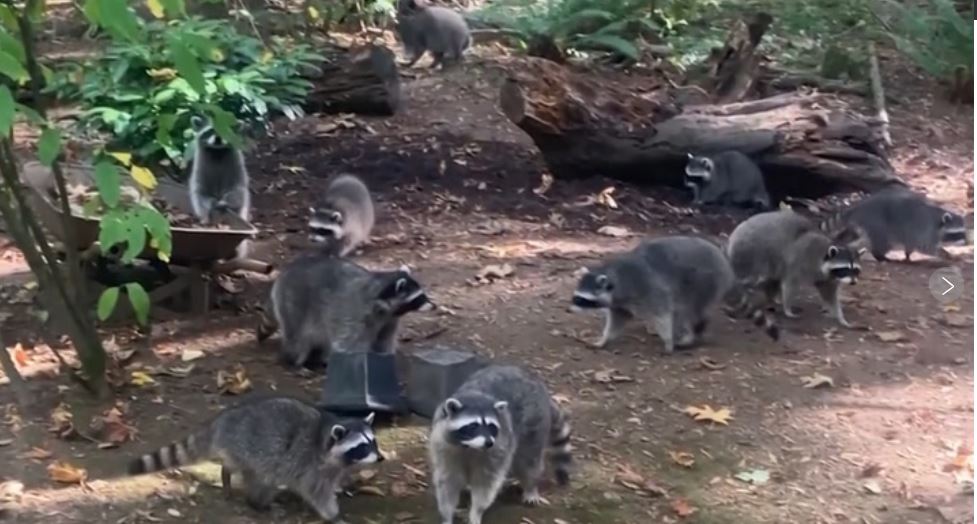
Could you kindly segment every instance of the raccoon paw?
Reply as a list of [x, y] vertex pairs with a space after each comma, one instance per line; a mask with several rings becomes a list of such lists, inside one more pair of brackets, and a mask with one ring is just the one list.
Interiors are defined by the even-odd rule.
[[539, 494], [538, 490], [533, 490], [529, 492], [525, 492], [522, 496], [522, 502], [527, 505], [532, 506], [550, 505], [550, 502]]

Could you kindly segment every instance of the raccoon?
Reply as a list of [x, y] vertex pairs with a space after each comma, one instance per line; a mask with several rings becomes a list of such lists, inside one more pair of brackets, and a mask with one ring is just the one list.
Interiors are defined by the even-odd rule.
[[322, 199], [315, 207], [310, 208], [310, 218], [309, 222], [310, 238], [313, 242], [336, 242], [339, 256], [345, 256], [358, 246], [368, 239], [374, 223], [374, 209], [370, 194], [365, 184], [357, 177], [350, 175], [340, 175], [330, 182]]
[[471, 45], [471, 34], [466, 21], [459, 13], [447, 8], [429, 5], [428, 0], [399, 0], [397, 11], [398, 18], [397, 29], [409, 60], [407, 67], [412, 66], [429, 50], [434, 58], [431, 67], [434, 68], [441, 64], [455, 63], [461, 61], [464, 53]]
[[184, 439], [134, 459], [129, 466], [129, 475], [135, 475], [171, 469], [205, 460], [218, 460], [222, 463], [221, 478], [225, 495], [230, 495], [232, 472], [242, 475], [248, 504], [259, 510], [267, 509], [273, 501], [280, 485], [299, 495], [323, 518], [334, 523], [342, 523], [335, 493], [343, 476], [352, 467], [386, 460], [378, 447], [372, 427], [374, 417], [372, 413], [363, 419], [339, 419], [325, 411], [294, 398], [276, 397], [254, 398], [224, 410], [208, 423]]
[[249, 180], [242, 152], [222, 139], [210, 122], [196, 115], [190, 120], [195, 136], [194, 153], [189, 183], [191, 207], [201, 224], [208, 225], [215, 221], [221, 213], [232, 213], [247, 221], [250, 215], [250, 203]]
[[747, 155], [731, 149], [712, 156], [697, 156], [690, 153], [685, 169], [686, 179], [685, 185], [693, 190], [693, 201], [696, 205], [711, 204], [744, 206], [764, 210], [770, 209], [771, 201], [765, 185], [761, 170]]
[[643, 322], [649, 321], [663, 342], [665, 351], [671, 353], [677, 347], [692, 346], [706, 329], [710, 310], [721, 300], [729, 304], [739, 304], [760, 327], [774, 340], [779, 339], [779, 328], [767, 311], [759, 307], [748, 307], [750, 289], [737, 283], [726, 256], [718, 246], [702, 238], [683, 236], [667, 236], [644, 242], [631, 251], [615, 257], [599, 266], [587, 269], [579, 281], [572, 300], [571, 310], [599, 309], [605, 312], [605, 326], [596, 347], [603, 347], [618, 336], [627, 321], [636, 318]]
[[[291, 366], [312, 366], [325, 363], [331, 351], [373, 351], [388, 353], [395, 352], [398, 323], [402, 316], [413, 311], [426, 311], [435, 308], [420, 284], [413, 278], [407, 265], [395, 271], [371, 271], [348, 260], [315, 252], [301, 255], [285, 265], [270, 292], [270, 315], [264, 314], [256, 336], [260, 342], [267, 339], [280, 327], [282, 331], [282, 361]], [[310, 358], [319, 355], [318, 363]]]
[[887, 254], [893, 247], [902, 247], [906, 261], [910, 260], [912, 253], [917, 252], [946, 259], [950, 257], [944, 246], [967, 244], [967, 230], [963, 216], [943, 208], [919, 194], [904, 188], [889, 188], [878, 191], [843, 211], [822, 222], [820, 226], [824, 232], [842, 228], [850, 223], [864, 230], [870, 252], [875, 259], [881, 262], [887, 260]]
[[511, 473], [520, 483], [523, 492], [522, 499], [526, 504], [535, 505], [543, 501], [537, 488], [544, 471], [544, 457], [547, 453], [557, 482], [561, 486], [569, 483], [572, 460], [570, 440], [571, 428], [564, 414], [551, 398], [544, 384], [519, 367], [494, 365], [482, 369], [467, 379], [452, 396], [441, 404], [434, 415], [428, 446], [434, 488], [442, 524], [451, 524], [461, 491], [469, 489], [471, 496], [468, 524], [480, 524], [484, 513], [492, 504], [504, 482]]
[[791, 318], [799, 316], [791, 307], [797, 288], [810, 283], [816, 288], [831, 316], [845, 327], [852, 327], [842, 312], [839, 289], [841, 283], [854, 285], [861, 273], [860, 256], [866, 251], [858, 246], [862, 234], [858, 229], [846, 228], [828, 237], [813, 221], [791, 210], [782, 210], [757, 214], [739, 224], [730, 235], [727, 250], [736, 278], [746, 285], [752, 284], [762, 288], [768, 301], [772, 302], [779, 291], [784, 315]]

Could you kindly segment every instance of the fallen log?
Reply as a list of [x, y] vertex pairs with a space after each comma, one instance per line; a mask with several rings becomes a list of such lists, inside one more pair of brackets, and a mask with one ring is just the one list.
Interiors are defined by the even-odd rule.
[[382, 46], [369, 45], [349, 51], [337, 47], [320, 51], [327, 57], [319, 71], [309, 75], [309, 79], [314, 85], [303, 106], [305, 112], [334, 113], [352, 113], [370, 115], [390, 116], [398, 111], [402, 102], [400, 79], [393, 52]]
[[890, 184], [901, 184], [882, 150], [878, 122], [844, 110], [826, 108], [823, 94], [786, 94], [754, 101], [681, 108], [670, 99], [671, 91], [665, 83], [646, 95], [638, 95], [608, 78], [599, 78], [599, 82], [551, 62], [534, 58], [514, 61], [500, 90], [500, 106], [506, 117], [531, 137], [555, 178], [573, 179], [601, 175], [638, 184], [658, 184], [682, 187], [684, 168], [688, 152], [705, 153], [734, 149], [754, 157], [764, 174], [770, 191], [775, 197], [792, 196], [816, 198], [836, 191], [871, 190]]

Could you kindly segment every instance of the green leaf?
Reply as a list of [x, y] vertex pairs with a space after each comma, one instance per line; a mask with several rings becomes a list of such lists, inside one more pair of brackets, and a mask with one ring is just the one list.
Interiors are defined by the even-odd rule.
[[0, 84], [0, 136], [6, 137], [10, 136], [15, 113], [15, 103], [12, 94], [7, 86]]
[[125, 285], [127, 294], [136, 316], [138, 322], [143, 326], [147, 325], [150, 306], [150, 297], [140, 283], [132, 282]]
[[125, 224], [126, 248], [121, 260], [125, 263], [131, 263], [139, 256], [146, 247], [147, 235], [144, 224], [139, 219], [138, 214], [131, 212], [126, 214]]
[[41, 163], [48, 166], [52, 165], [60, 152], [61, 144], [61, 136], [59, 130], [49, 127], [44, 129], [40, 137], [37, 145], [38, 151], [38, 156]]
[[14, 57], [22, 64], [26, 62], [26, 54], [22, 42], [6, 31], [0, 31], [0, 50]]
[[210, 114], [214, 128], [220, 137], [233, 146], [239, 149], [243, 147], [243, 142], [241, 138], [234, 130], [237, 123], [236, 117], [231, 113], [217, 106], [209, 105], [206, 108]]
[[96, 186], [103, 201], [108, 207], [113, 208], [119, 204], [120, 194], [121, 194], [120, 177], [117, 167], [110, 161], [106, 160], [102, 160], [97, 163], [94, 171], [94, 175]]
[[161, 0], [165, 10], [170, 17], [182, 17], [186, 16], [186, 8], [184, 0]]
[[123, 214], [117, 210], [111, 210], [101, 218], [98, 241], [103, 254], [109, 253], [113, 247], [126, 240], [126, 228], [123, 219]]
[[156, 139], [162, 146], [172, 146], [172, 139], [170, 135], [176, 122], [176, 116], [172, 114], [162, 114], [157, 117]]
[[112, 287], [104, 290], [100, 296], [97, 305], [97, 316], [100, 321], [105, 321], [113, 312], [117, 303], [120, 291], [120, 287]]
[[5, 51], [0, 50], [0, 72], [6, 76], [17, 82], [25, 80], [29, 78], [27, 71], [19, 60], [14, 56]]
[[140, 29], [138, 21], [133, 13], [127, 5], [126, 0], [97, 0], [99, 5], [97, 11], [98, 23], [108, 31], [129, 41], [137, 41], [140, 33]]
[[27, 118], [30, 123], [36, 125], [40, 126], [44, 124], [45, 120], [37, 111], [32, 108], [22, 104], [16, 103], [16, 108], [21, 114]]
[[596, 34], [580, 37], [574, 44], [579, 47], [583, 46], [600, 48], [614, 52], [636, 61], [640, 59], [639, 52], [633, 43], [618, 36], [609, 34]]
[[197, 57], [181, 42], [175, 39], [171, 39], [169, 45], [170, 50], [174, 63], [181, 76], [200, 94], [206, 95], [206, 86], [204, 77], [201, 71]]

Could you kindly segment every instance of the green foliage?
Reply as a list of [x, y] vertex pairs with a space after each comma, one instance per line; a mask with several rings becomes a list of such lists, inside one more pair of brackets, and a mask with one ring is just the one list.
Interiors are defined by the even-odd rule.
[[116, 306], [120, 292], [120, 287], [112, 287], [104, 290], [100, 296], [96, 307], [97, 318], [101, 321], [107, 320], [114, 310]]
[[306, 3], [306, 14], [311, 22], [328, 26], [340, 23], [359, 23], [375, 25], [391, 19], [395, 13], [396, 5], [396, 0], [311, 0]]
[[[909, 57], [921, 68], [932, 75], [945, 78], [950, 76], [956, 68], [962, 66], [970, 68], [973, 60], [973, 47], [974, 31], [971, 23], [972, 11], [964, 14], [959, 13], [952, 0], [933, 0], [917, 5], [887, 0], [880, 6], [879, 11], [888, 35], [899, 50]], [[891, 13], [887, 18], [880, 13]], [[966, 4], [972, 10], [972, 4]]]
[[300, 105], [312, 85], [301, 77], [302, 72], [316, 66], [320, 58], [306, 45], [292, 44], [283, 39], [273, 39], [266, 48], [257, 38], [240, 34], [224, 21], [192, 19], [144, 22], [132, 17], [141, 26], [138, 41], [129, 41], [128, 30], [118, 26], [113, 34], [117, 37], [99, 57], [80, 64], [65, 64], [59, 67], [50, 88], [60, 98], [77, 102], [85, 109], [79, 121], [82, 130], [110, 134], [108, 148], [130, 151], [141, 164], [171, 169], [171, 173], [178, 173], [189, 153], [192, 135], [189, 119], [195, 114], [206, 114], [214, 120], [219, 134], [232, 143], [240, 143], [235, 130], [237, 119], [253, 130], [264, 131], [276, 113], [294, 118], [302, 114]]

